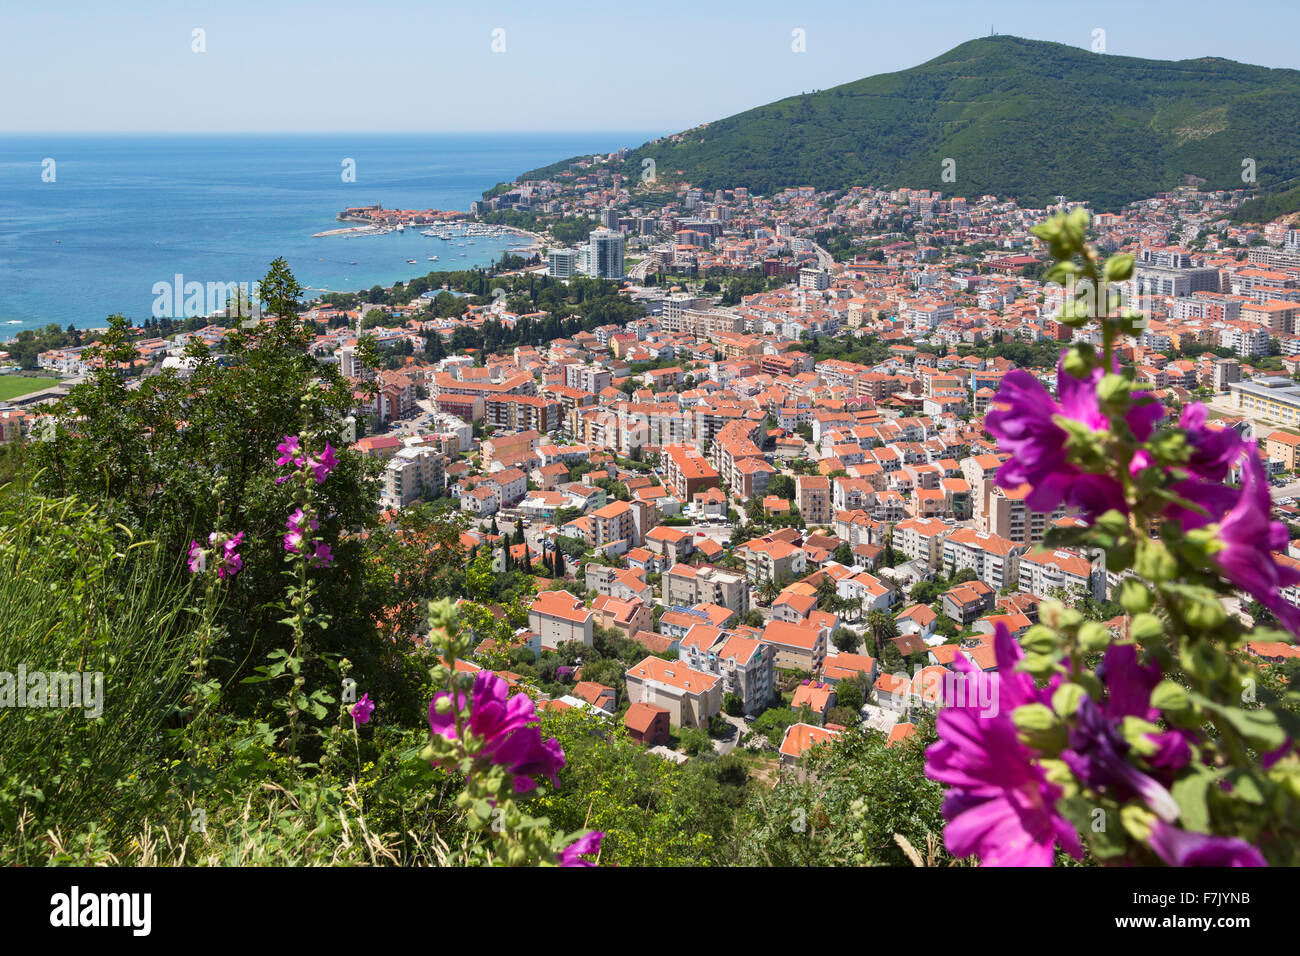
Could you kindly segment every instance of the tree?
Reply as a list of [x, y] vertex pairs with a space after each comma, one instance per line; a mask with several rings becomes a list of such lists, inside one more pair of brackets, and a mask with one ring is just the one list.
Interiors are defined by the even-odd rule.
[[841, 707], [848, 708], [856, 712], [861, 708], [864, 702], [862, 688], [856, 680], [842, 679], [837, 685], [836, 691], [837, 705]]
[[767, 490], [767, 494], [783, 499], [792, 500], [797, 497], [797, 487], [795, 481], [791, 476], [783, 474], [777, 474], [770, 479]]
[[839, 627], [833, 632], [832, 641], [841, 653], [854, 653], [862, 643], [861, 637], [849, 628]]
[[837, 547], [833, 553], [833, 559], [840, 564], [846, 566], [853, 566], [853, 556], [851, 548], [847, 542], [843, 542]]
[[707, 731], [700, 728], [688, 728], [680, 729], [679, 738], [681, 749], [689, 756], [693, 757], [703, 753], [710, 753], [714, 752], [713, 742]]
[[883, 611], [876, 610], [868, 613], [867, 619], [868, 627], [872, 634], [875, 646], [878, 650], [884, 647], [886, 643], [899, 636], [899, 630], [897, 622], [892, 616]]
[[833, 602], [837, 600], [836, 580], [824, 572], [817, 585], [817, 596], [820, 609], [825, 610], [830, 610]]
[[487, 548], [483, 548], [474, 558], [466, 575], [466, 585], [467, 591], [472, 600], [482, 603], [490, 600], [495, 579], [495, 575], [491, 553]]

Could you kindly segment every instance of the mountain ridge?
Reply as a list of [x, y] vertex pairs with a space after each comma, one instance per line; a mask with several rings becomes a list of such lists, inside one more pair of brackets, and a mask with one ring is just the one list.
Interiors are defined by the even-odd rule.
[[[1107, 210], [1176, 187], [1193, 177], [1209, 188], [1267, 187], [1300, 176], [1300, 71], [1243, 64], [1220, 57], [1165, 61], [1092, 52], [1063, 44], [1003, 35], [970, 40], [913, 68], [867, 77], [814, 93], [801, 93], [641, 145], [614, 167], [639, 183], [643, 159], [653, 159], [660, 178], [712, 189], [743, 185], [764, 195], [794, 185], [836, 190], [858, 185], [938, 189], [949, 195], [996, 194], [1037, 206], [1062, 194]], [[556, 175], [580, 156], [521, 174], [519, 181]], [[1256, 182], [1243, 181], [1244, 160], [1254, 161]]]

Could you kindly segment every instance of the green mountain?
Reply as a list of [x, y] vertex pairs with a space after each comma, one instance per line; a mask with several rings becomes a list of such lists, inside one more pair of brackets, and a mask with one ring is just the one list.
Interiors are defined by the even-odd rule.
[[[1300, 175], [1300, 71], [1259, 67], [1217, 58], [1163, 61], [1094, 53], [1063, 44], [998, 36], [973, 40], [913, 69], [870, 77], [827, 90], [791, 97], [640, 146], [630, 154], [622, 170], [639, 180], [645, 158], [654, 159], [660, 180], [683, 180], [709, 189], [742, 185], [766, 194], [791, 185], [833, 189], [854, 185], [929, 188], [970, 198], [990, 192], [1040, 206], [1058, 195], [1091, 200], [1098, 209], [1111, 209], [1198, 178], [1209, 188], [1242, 188], [1243, 159], [1253, 159], [1258, 188], [1269, 192]], [[564, 170], [571, 159], [521, 176], [536, 179]], [[955, 181], [943, 180], [945, 158], [954, 160]]]

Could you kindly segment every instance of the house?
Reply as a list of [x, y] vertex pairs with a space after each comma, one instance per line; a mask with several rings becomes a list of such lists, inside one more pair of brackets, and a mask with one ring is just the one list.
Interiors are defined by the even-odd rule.
[[694, 538], [691, 533], [680, 528], [662, 525], [652, 529], [645, 537], [645, 548], [663, 558], [668, 565], [689, 562], [694, 549]]
[[640, 662], [627, 669], [625, 676], [629, 701], [656, 705], [668, 711], [670, 725], [677, 727], [704, 727], [721, 711], [722, 683], [720, 677], [688, 668], [682, 661], [668, 661], [652, 656], [648, 656]]
[[635, 599], [650, 605], [653, 599], [653, 590], [644, 578], [644, 572], [638, 569], [620, 569], [592, 563], [588, 563], [585, 567], [584, 581], [587, 589], [596, 591], [600, 595], [606, 595], [628, 601]]
[[[916, 634], [928, 643], [933, 635], [939, 617], [932, 608], [923, 604], [915, 604], [906, 608], [895, 617], [900, 634]], [[942, 643], [942, 637], [937, 639]]]
[[882, 673], [875, 681], [872, 688], [874, 700], [881, 707], [899, 713], [905, 712], [909, 706], [911, 690], [911, 680], [904, 674]]
[[840, 736], [840, 732], [801, 722], [788, 726], [779, 749], [782, 770], [794, 768], [802, 757], [815, 746], [835, 740]]
[[591, 647], [594, 640], [594, 613], [586, 608], [583, 601], [565, 590], [539, 592], [529, 610], [529, 630], [539, 635], [539, 648], [554, 650], [562, 643], [578, 640]]
[[591, 609], [597, 625], [605, 629], [617, 631], [623, 638], [629, 638], [638, 631], [651, 629], [653, 620], [650, 606], [638, 598], [625, 599], [607, 595], [600, 595], [593, 601]]
[[572, 692], [574, 696], [612, 715], [616, 708], [616, 692], [614, 688], [591, 681], [580, 681], [575, 684]]
[[868, 685], [874, 682], [877, 672], [877, 661], [870, 656], [852, 653], [840, 653], [826, 659], [822, 673], [823, 681], [837, 683], [842, 680], [866, 679]]
[[963, 628], [993, 608], [996, 596], [995, 590], [984, 582], [976, 580], [955, 585], [942, 595], [941, 601], [944, 614]]
[[909, 722], [897, 722], [890, 729], [886, 744], [886, 748], [892, 747], [914, 736], [917, 731], [915, 725]]
[[667, 745], [670, 738], [670, 712], [665, 708], [642, 702], [634, 702], [629, 708], [623, 720], [632, 739], [647, 747]]
[[816, 592], [808, 593], [795, 592], [790, 589], [786, 589], [772, 602], [772, 615], [774, 620], [789, 622], [798, 622], [807, 620], [810, 614], [817, 609], [818, 599]]
[[819, 724], [824, 724], [827, 712], [835, 706], [837, 697], [834, 684], [806, 680], [795, 689], [790, 707], [796, 711], [802, 711], [805, 707], [817, 716]]

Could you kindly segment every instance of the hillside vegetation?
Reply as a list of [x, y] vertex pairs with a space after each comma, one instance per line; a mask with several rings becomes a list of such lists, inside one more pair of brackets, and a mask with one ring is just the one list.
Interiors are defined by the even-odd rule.
[[[1033, 205], [1047, 204], [1058, 194], [1089, 201], [1108, 210], [1184, 183], [1189, 176], [1205, 180], [1208, 188], [1242, 188], [1243, 159], [1254, 159], [1257, 185], [1264, 190], [1300, 175], [1300, 71], [1264, 68], [1216, 58], [1164, 61], [1100, 54], [1062, 44], [999, 36], [973, 40], [916, 67], [774, 102], [632, 150], [620, 171], [638, 181], [644, 158], [654, 158], [659, 178], [678, 179], [709, 189], [742, 186], [766, 194], [795, 185], [837, 190], [854, 184], [936, 189], [969, 197], [990, 193]], [[520, 179], [543, 178], [565, 170], [572, 159], [523, 174]], [[942, 179], [944, 159], [955, 160], [955, 181]]]

